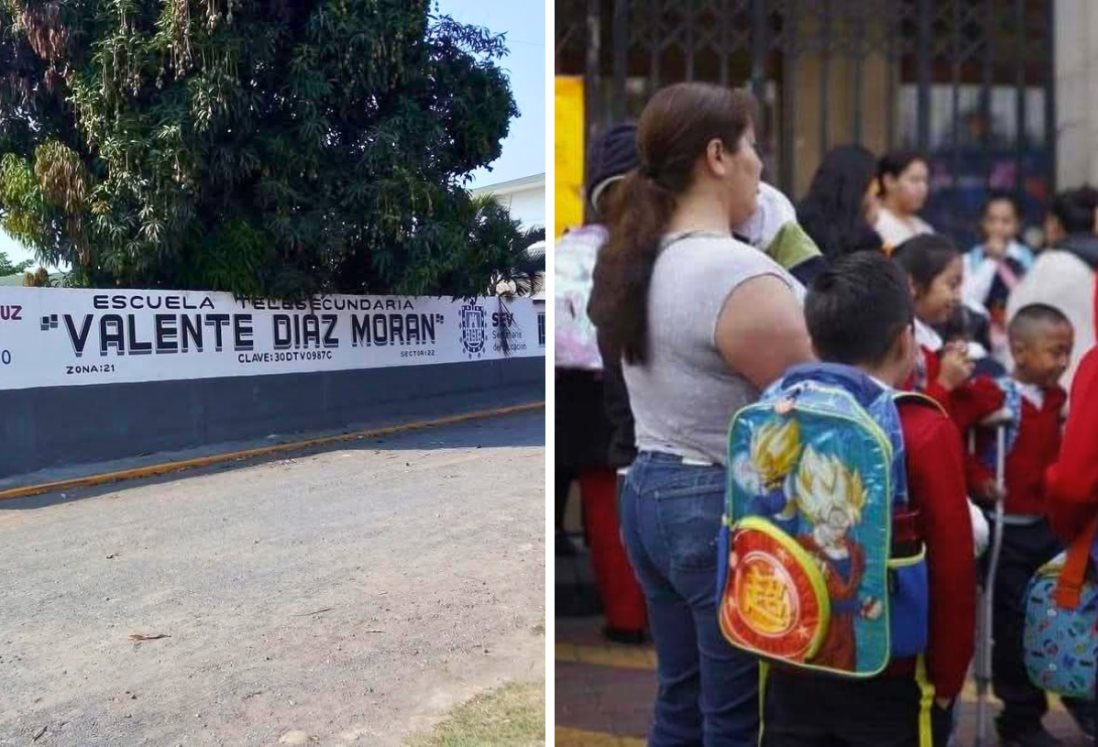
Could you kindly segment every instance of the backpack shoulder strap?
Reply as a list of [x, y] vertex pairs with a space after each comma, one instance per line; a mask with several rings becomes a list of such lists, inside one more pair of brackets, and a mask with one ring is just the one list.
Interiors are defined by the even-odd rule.
[[1098, 516], [1088, 524], [1086, 529], [1071, 543], [1067, 550], [1066, 560], [1058, 579], [1054, 594], [1055, 601], [1058, 606], [1065, 609], [1076, 609], [1080, 601], [1082, 587], [1085, 579], [1091, 548], [1098, 530]]
[[925, 407], [932, 409], [943, 415], [948, 417], [948, 415], [940, 403], [928, 396], [919, 392], [903, 391], [898, 391], [893, 394], [893, 399], [897, 406], [908, 403]]

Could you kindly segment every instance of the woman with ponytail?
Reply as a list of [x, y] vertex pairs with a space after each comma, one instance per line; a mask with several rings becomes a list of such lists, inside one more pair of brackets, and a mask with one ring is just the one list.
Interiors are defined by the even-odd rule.
[[597, 259], [589, 311], [601, 337], [621, 362], [635, 421], [637, 456], [627, 475], [621, 506], [623, 533], [630, 560], [645, 592], [658, 660], [659, 691], [649, 745], [695, 744], [747, 747], [758, 742], [757, 668], [754, 659], [730, 647], [719, 630], [715, 602], [716, 539], [723, 509], [726, 431], [733, 412], [752, 401], [789, 366], [812, 358], [800, 303], [804, 290], [788, 273], [761, 252], [733, 238], [729, 227], [743, 223], [755, 211], [761, 167], [755, 148], [753, 99], [746, 93], [699, 82], [666, 87], [651, 99], [640, 118], [637, 135], [641, 165], [618, 185], [608, 204], [609, 240]]

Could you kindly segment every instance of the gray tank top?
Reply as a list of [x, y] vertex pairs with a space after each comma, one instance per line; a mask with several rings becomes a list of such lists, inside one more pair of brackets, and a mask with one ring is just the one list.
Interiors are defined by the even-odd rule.
[[729, 295], [744, 281], [764, 275], [776, 276], [788, 284], [801, 302], [805, 291], [798, 281], [763, 253], [726, 235], [692, 233], [667, 236], [654, 268], [648, 299], [649, 351], [647, 364], [622, 366], [636, 425], [636, 443], [638, 450], [668, 452], [695, 461], [716, 464], [726, 463], [726, 439], [731, 416], [741, 407], [756, 400], [760, 393], [746, 378], [729, 369], [717, 349], [715, 336], [718, 317]]

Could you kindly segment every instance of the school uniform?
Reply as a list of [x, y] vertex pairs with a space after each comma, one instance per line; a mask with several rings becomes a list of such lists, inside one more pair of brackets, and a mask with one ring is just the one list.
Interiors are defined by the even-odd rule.
[[[981, 414], [971, 400], [960, 391], [973, 385], [973, 379], [955, 390], [948, 390], [938, 382], [941, 366], [941, 352], [945, 342], [934, 329], [917, 318], [915, 322], [916, 360], [915, 371], [904, 384], [903, 389], [922, 393], [934, 400], [941, 406], [955, 426], [959, 435], [978, 420]], [[982, 513], [971, 501], [967, 501], [974, 538], [975, 555], [981, 555], [989, 544], [990, 532]]]
[[964, 460], [959, 434], [947, 417], [922, 404], [903, 402], [898, 403], [905, 446], [910, 503], [919, 513], [917, 524], [919, 539], [926, 544], [929, 600], [928, 645], [925, 657], [894, 660], [882, 675], [859, 682], [774, 666], [765, 684], [763, 743], [764, 747], [817, 747], [841, 745], [848, 747], [919, 747], [921, 733], [932, 733], [935, 745], [945, 745], [951, 728], [951, 712], [932, 703], [935, 697], [953, 699], [961, 690], [974, 649], [975, 601], [975, 574], [972, 532], [964, 489]]
[[[1024, 595], [1029, 582], [1038, 569], [1062, 551], [1062, 546], [1053, 533], [1045, 514], [1047, 507], [1044, 474], [1056, 460], [1061, 446], [1061, 417], [1068, 396], [1060, 386], [1041, 387], [1003, 378], [992, 386], [966, 387], [959, 393], [969, 399], [974, 412], [982, 411], [985, 416], [1004, 408], [1015, 415], [1006, 427], [1007, 454], [1004, 465], [1006, 493], [1002, 548], [995, 580], [993, 620], [992, 682], [995, 695], [1005, 704], [996, 724], [1000, 735], [1007, 739], [1036, 730], [1048, 708], [1045, 692], [1032, 684], [1026, 672], [1023, 656], [1023, 636], [1025, 616]], [[966, 471], [969, 485], [979, 485], [995, 478], [995, 434], [983, 429], [976, 440], [976, 454], [969, 455]], [[1077, 708], [1078, 702], [1064, 702], [1070, 708]]]
[[1002, 258], [997, 259], [989, 255], [983, 245], [978, 245], [965, 254], [963, 292], [966, 303], [984, 310], [989, 318], [989, 334], [992, 354], [999, 360], [1009, 360], [1009, 344], [1006, 326], [1006, 311], [1009, 298], [1034, 262], [1033, 252], [1023, 244], [1016, 241], [1010, 241]]

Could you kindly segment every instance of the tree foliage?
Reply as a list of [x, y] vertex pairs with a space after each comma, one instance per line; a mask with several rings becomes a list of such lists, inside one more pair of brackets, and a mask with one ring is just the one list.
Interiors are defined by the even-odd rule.
[[54, 287], [47, 268], [40, 267], [35, 272], [26, 272], [23, 279], [23, 287]]
[[28, 268], [33, 265], [33, 261], [29, 260], [17, 263], [12, 261], [6, 252], [0, 251], [0, 277], [8, 276], [18, 274], [23, 272]]
[[496, 159], [516, 108], [498, 58], [505, 53], [503, 37], [433, 14], [428, 0], [0, 0], [0, 225], [49, 264], [71, 263], [76, 284], [216, 289], [249, 296], [349, 292], [467, 295], [482, 293], [521, 258], [522, 236], [504, 210], [479, 204], [464, 189], [467, 173]]

